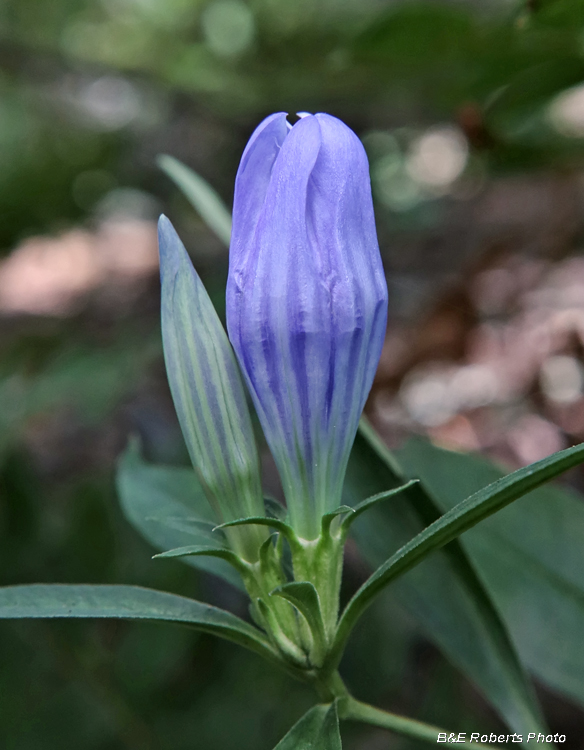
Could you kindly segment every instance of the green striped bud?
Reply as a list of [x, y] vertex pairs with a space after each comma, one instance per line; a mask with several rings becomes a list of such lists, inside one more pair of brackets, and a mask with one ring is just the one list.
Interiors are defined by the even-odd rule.
[[[225, 522], [245, 517], [264, 515], [257, 449], [240, 374], [230, 343], [209, 297], [182, 243], [168, 219], [162, 215], [159, 224], [159, 240], [162, 293], [162, 332], [165, 362], [172, 396], [191, 460], [219, 522]], [[268, 534], [262, 527], [245, 526], [226, 529], [230, 544], [236, 553], [251, 562], [258, 560], [259, 547]]]

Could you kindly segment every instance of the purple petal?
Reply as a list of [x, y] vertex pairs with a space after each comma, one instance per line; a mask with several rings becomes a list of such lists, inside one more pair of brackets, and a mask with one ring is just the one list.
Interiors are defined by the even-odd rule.
[[[273, 165], [262, 208], [244, 235], [234, 228], [227, 295], [228, 330], [271, 449], [279, 469], [287, 499], [291, 520], [299, 532], [310, 539], [318, 534], [320, 515], [338, 506], [348, 457], [379, 358], [386, 326], [387, 290], [376, 238], [367, 160], [361, 143], [347, 126], [329, 115], [304, 116], [289, 132]], [[236, 183], [235, 206], [243, 199]], [[253, 178], [248, 168], [248, 184]]]
[[241, 263], [245, 262], [246, 250], [249, 244], [248, 239], [253, 236], [259, 215], [262, 209], [274, 164], [288, 131], [286, 113], [276, 113], [265, 119], [254, 131], [244, 151], [236, 177], [232, 235], [230, 254], [231, 264], [237, 259]]

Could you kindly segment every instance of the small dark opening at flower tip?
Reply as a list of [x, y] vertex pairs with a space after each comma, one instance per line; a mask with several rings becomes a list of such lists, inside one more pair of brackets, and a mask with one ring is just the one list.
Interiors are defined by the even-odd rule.
[[301, 119], [312, 114], [308, 112], [299, 112], [297, 113], [288, 113], [286, 118], [288, 127], [291, 128]]

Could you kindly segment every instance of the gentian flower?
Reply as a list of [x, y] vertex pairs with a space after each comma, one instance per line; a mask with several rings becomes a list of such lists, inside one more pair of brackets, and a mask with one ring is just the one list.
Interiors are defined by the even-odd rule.
[[300, 536], [309, 540], [318, 537], [321, 516], [339, 506], [347, 463], [362, 411], [374, 377], [385, 333], [387, 312], [387, 288], [377, 243], [367, 157], [358, 137], [338, 119], [325, 114], [305, 115], [291, 128], [284, 113], [276, 113], [262, 122], [253, 134], [243, 154], [236, 179], [227, 297], [227, 322], [229, 335], [283, 483], [290, 522]]

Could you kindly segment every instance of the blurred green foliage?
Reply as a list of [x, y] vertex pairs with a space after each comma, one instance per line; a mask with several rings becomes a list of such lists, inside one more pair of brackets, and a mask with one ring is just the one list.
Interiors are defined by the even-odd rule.
[[[577, 0], [461, 2], [374, 0], [99, 0], [4, 0], [0, 9], [0, 247], [4, 254], [32, 233], [56, 233], [76, 222], [99, 220], [105, 199], [116, 189], [130, 187], [155, 200], [181, 224], [214, 299], [220, 307], [226, 255], [153, 162], [157, 153], [172, 154], [199, 171], [229, 203], [238, 158], [256, 122], [271, 111], [327, 111], [344, 119], [363, 137], [370, 156], [381, 233], [418, 230], [438, 220], [445, 196], [424, 193], [412, 181], [405, 164], [415, 140], [431, 126], [448, 124], [464, 135], [469, 151], [464, 178], [481, 181], [493, 174], [533, 169], [572, 170], [582, 165], [584, 138], [563, 134], [550, 116], [550, 106], [561, 92], [584, 82], [584, 6]], [[122, 519], [113, 488], [113, 461], [131, 431], [140, 431], [151, 458], [179, 462], [185, 458], [161, 366], [155, 282], [129, 308], [95, 309], [91, 303], [67, 319], [3, 316], [0, 320], [0, 583], [44, 581], [136, 583], [199, 597], [243, 613], [239, 594], [177, 562], [149, 560], [153, 551]], [[308, 705], [312, 696], [247, 653], [179, 628], [132, 623], [3, 623], [0, 641], [0, 746], [6, 750], [188, 748], [255, 749], [271, 747]], [[344, 666], [348, 682], [362, 698], [460, 731], [499, 728], [499, 721], [417, 630], [393, 600], [387, 597], [357, 632]], [[386, 747], [385, 734], [348, 727], [346, 748]], [[356, 585], [366, 573], [349, 553], [348, 580]]]
[[[582, 140], [562, 137], [547, 118], [547, 107], [557, 93], [583, 81], [583, 10], [578, 0], [519, 2], [397, 2], [393, 0], [320, 0], [288, 2], [281, 0], [218, 0], [214, 2], [130, 0], [47, 2], [5, 0], [0, 13], [0, 149], [3, 155], [0, 190], [4, 218], [0, 243], [6, 248], [17, 237], [79, 217], [92, 201], [72, 192], [75, 177], [99, 167], [118, 182], [160, 192], [160, 179], [153, 176], [152, 148], [187, 157], [229, 197], [237, 156], [251, 128], [263, 115], [276, 110], [329, 110], [349, 121], [361, 134], [369, 130], [419, 129], [436, 122], [458, 122], [474, 148], [472, 156], [489, 169], [568, 165], [582, 153]], [[196, 144], [198, 118], [218, 127], [221, 134], [207, 154], [200, 153], [209, 143]]]

